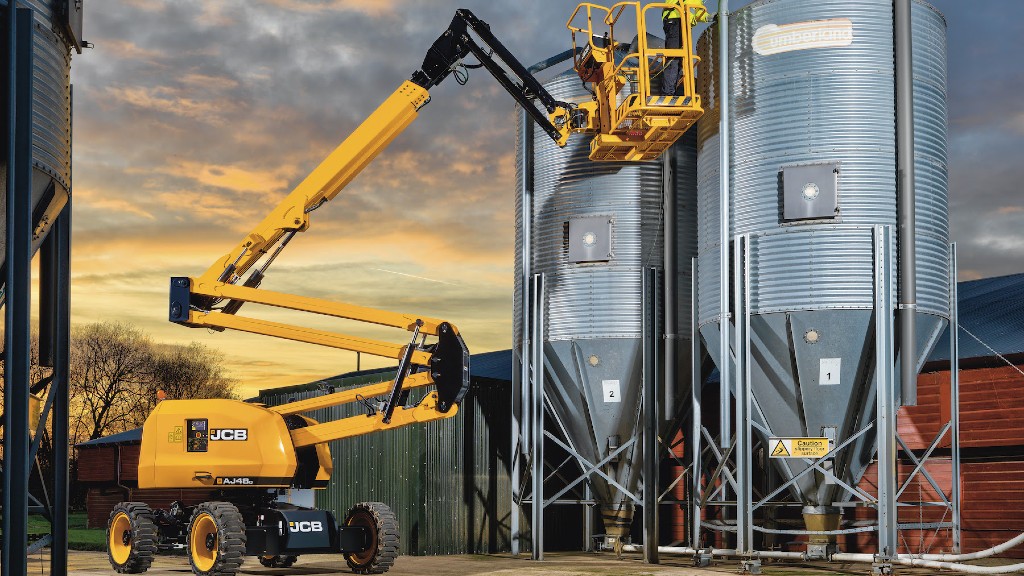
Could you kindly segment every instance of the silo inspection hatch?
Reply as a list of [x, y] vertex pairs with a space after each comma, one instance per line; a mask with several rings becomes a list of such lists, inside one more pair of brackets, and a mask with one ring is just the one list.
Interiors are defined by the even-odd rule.
[[786, 438], [776, 437], [771, 437], [769, 444], [772, 448], [770, 455], [771, 458], [820, 458], [826, 455], [829, 451], [829, 439], [824, 437], [790, 437]]

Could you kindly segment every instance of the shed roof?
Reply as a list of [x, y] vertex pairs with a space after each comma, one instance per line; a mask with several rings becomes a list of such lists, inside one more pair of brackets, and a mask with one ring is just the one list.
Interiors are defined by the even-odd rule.
[[142, 436], [142, 427], [99, 438], [76, 444], [76, 447], [90, 447], [108, 445], [121, 445], [141, 442]]
[[[957, 284], [960, 332], [959, 345], [959, 358], [964, 359], [991, 357], [998, 355], [1007, 356], [1024, 353], [1024, 273], [962, 282]], [[950, 361], [949, 332], [947, 327], [929, 358], [929, 362], [946, 362]]]

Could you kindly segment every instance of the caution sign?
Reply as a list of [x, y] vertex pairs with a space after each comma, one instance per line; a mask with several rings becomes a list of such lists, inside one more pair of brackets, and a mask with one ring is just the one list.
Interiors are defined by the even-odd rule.
[[772, 437], [769, 441], [770, 453], [770, 458], [819, 458], [825, 456], [829, 451], [829, 438], [821, 438], [789, 437], [787, 438]]

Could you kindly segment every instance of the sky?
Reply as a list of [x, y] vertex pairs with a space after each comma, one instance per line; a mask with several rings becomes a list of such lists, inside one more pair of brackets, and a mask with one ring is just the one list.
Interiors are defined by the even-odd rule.
[[[356, 368], [354, 353], [252, 335], [187, 328], [167, 322], [168, 277], [198, 275], [232, 247], [334, 147], [418, 68], [426, 49], [448, 25], [456, 7], [470, 8], [527, 65], [568, 49], [569, 36], [563, 25], [577, 3], [563, 0], [486, 1], [482, 0], [111, 0], [86, 4], [85, 38], [96, 46], [73, 59], [72, 80], [75, 87], [72, 321], [78, 323], [113, 320], [134, 323], [163, 343], [198, 341], [221, 351], [244, 395], [260, 389], [307, 382]], [[510, 348], [515, 198], [513, 101], [484, 71], [473, 71], [467, 87], [448, 81], [431, 91], [432, 100], [414, 123], [336, 199], [313, 214], [311, 229], [297, 238], [270, 270], [262, 288], [444, 319], [458, 326], [473, 353]], [[962, 280], [1024, 271], [1024, 161], [1024, 66], [1024, 1], [981, 0], [967, 4], [935, 0], [948, 19], [951, 213], [953, 240], [959, 241]], [[242, 311], [270, 319], [404, 343], [409, 333], [254, 307]], [[363, 356], [361, 368], [394, 364]]]

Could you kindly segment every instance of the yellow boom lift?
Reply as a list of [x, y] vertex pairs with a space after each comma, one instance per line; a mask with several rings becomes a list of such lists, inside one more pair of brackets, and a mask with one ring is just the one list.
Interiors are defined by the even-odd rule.
[[[194, 573], [203, 576], [231, 576], [238, 570], [245, 555], [256, 555], [265, 566], [289, 567], [299, 554], [341, 552], [356, 573], [383, 573], [392, 566], [398, 551], [398, 524], [393, 512], [383, 503], [357, 503], [339, 524], [330, 512], [315, 509], [311, 490], [327, 486], [332, 470], [327, 442], [455, 416], [469, 386], [469, 353], [457, 328], [448, 322], [415, 314], [396, 313], [259, 289], [267, 269], [298, 232], [308, 229], [311, 213], [333, 198], [411, 123], [430, 99], [428, 91], [453, 73], [485, 67], [560, 147], [573, 132], [591, 134], [593, 160], [653, 160], [702, 114], [699, 99], [693, 92], [693, 57], [687, 25], [682, 50], [649, 49], [643, 15], [668, 5], [624, 2], [608, 8], [582, 3], [572, 18], [586, 12], [587, 27], [568, 26], [573, 33], [588, 36], [573, 60], [582, 80], [593, 85], [594, 102], [572, 103], [557, 101], [492, 34], [488, 25], [466, 10], [458, 10], [448, 29], [432, 44], [421, 67], [389, 97], [240, 242], [200, 276], [171, 278], [169, 320], [186, 326], [237, 330], [390, 358], [399, 366], [393, 380], [272, 407], [232, 400], [163, 400], [144, 423], [138, 474], [138, 488], [214, 490], [212, 501], [190, 506], [178, 501], [158, 511], [141, 502], [123, 502], [114, 508], [107, 527], [108, 557], [119, 573], [144, 573], [158, 551], [185, 547]], [[411, 332], [407, 345], [402, 345], [238, 315], [246, 302], [386, 326]], [[668, 58], [682, 58], [685, 97], [655, 98], [650, 92], [651, 71]], [[629, 53], [614, 39], [614, 26], [625, 11], [635, 10], [639, 31], [636, 51]], [[304, 412], [361, 401], [370, 413], [317, 423]], [[594, 38], [594, 13], [609, 28], [606, 37]], [[408, 402], [409, 392], [433, 386], [418, 402]], [[462, 63], [472, 53], [478, 64]]]

